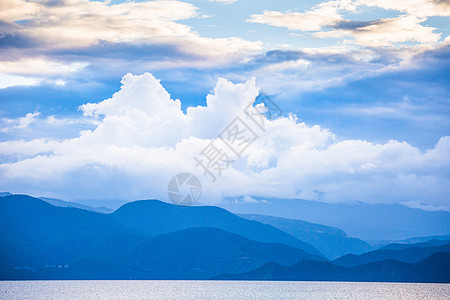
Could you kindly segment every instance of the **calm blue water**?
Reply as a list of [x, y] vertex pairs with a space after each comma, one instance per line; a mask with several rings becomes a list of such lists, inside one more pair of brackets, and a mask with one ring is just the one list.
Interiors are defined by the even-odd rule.
[[0, 285], [0, 299], [7, 299], [154, 299], [384, 299], [450, 299], [450, 284], [378, 283], [313, 282], [261, 282], [239, 281], [18, 281], [6, 282], [2, 281]]

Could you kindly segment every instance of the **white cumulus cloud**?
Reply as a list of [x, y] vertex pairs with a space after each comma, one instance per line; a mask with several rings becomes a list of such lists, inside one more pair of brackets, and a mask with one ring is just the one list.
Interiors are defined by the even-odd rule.
[[[204, 186], [203, 201], [211, 203], [220, 201], [221, 197], [252, 196], [282, 197], [312, 199], [326, 201], [349, 201], [419, 203], [447, 208], [450, 194], [450, 137], [442, 137], [433, 149], [423, 151], [405, 142], [392, 140], [384, 144], [376, 144], [369, 141], [339, 139], [330, 131], [318, 125], [310, 125], [300, 122], [292, 113], [273, 120], [263, 119], [265, 125], [261, 129], [244, 114], [243, 110], [254, 101], [259, 92], [254, 77], [238, 85], [221, 78], [217, 83], [213, 93], [207, 96], [207, 106], [188, 107], [185, 113], [181, 109], [181, 100], [173, 99], [154, 76], [148, 73], [138, 76], [129, 74], [123, 77], [121, 89], [110, 98], [96, 103], [87, 103], [80, 108], [86, 116], [99, 119], [95, 129], [82, 131], [78, 137], [61, 140], [37, 139], [26, 141], [8, 141], [0, 143], [0, 189], [11, 191], [71, 199], [112, 199], [132, 200], [140, 198], [152, 198], [167, 199], [166, 188], [171, 177], [181, 172], [190, 172], [198, 176]], [[239, 157], [233, 154], [217, 136], [237, 115], [258, 137]], [[193, 159], [212, 142], [235, 161], [214, 182]]]

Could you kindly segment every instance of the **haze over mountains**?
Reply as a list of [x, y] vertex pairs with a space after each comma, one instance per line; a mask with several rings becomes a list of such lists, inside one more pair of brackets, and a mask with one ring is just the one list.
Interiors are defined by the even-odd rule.
[[316, 224], [301, 220], [287, 219], [261, 215], [247, 215], [243, 214], [242, 217], [252, 220], [271, 225], [292, 235], [303, 241], [313, 245], [327, 257], [333, 259], [348, 253], [359, 254], [369, 251], [372, 247], [367, 243], [360, 239], [348, 237], [344, 231], [338, 228]]
[[0, 279], [200, 279], [219, 278], [223, 279], [326, 280], [341, 280], [450, 282], [450, 276], [446, 270], [450, 248], [450, 240], [445, 237], [415, 244], [390, 244], [376, 250], [363, 240], [349, 237], [340, 229], [298, 220], [290, 220], [267, 216], [248, 215], [244, 218], [217, 207], [182, 207], [155, 200], [144, 200], [127, 203], [112, 213], [96, 212], [89, 207], [75, 208], [71, 203], [53, 199], [40, 199], [22, 195], [3, 195], [0, 200]]
[[350, 236], [368, 241], [385, 240], [401, 240], [420, 236], [443, 235], [450, 235], [450, 211], [427, 211], [398, 204], [369, 204], [360, 202], [356, 203], [328, 203], [295, 199], [283, 199], [254, 197], [254, 201], [250, 202], [230, 200], [220, 206], [232, 212], [240, 214], [253, 214], [268, 215], [291, 219], [296, 219], [339, 228], [346, 232]]

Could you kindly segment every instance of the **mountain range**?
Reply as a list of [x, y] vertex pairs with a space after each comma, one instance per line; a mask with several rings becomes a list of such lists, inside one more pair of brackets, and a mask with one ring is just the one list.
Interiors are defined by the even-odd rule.
[[438, 252], [417, 263], [407, 263], [401, 262], [391, 259], [361, 265], [350, 268], [336, 265], [329, 262], [321, 262], [309, 260], [303, 260], [292, 266], [283, 266], [276, 263], [268, 263], [254, 270], [239, 274], [223, 274], [212, 278], [218, 280], [274, 280], [297, 281], [347, 281], [370, 282], [417, 282], [450, 283], [450, 252]]
[[349, 267], [352, 267], [369, 263], [392, 259], [402, 262], [409, 263], [417, 263], [435, 253], [442, 252], [450, 252], [450, 241], [447, 241], [435, 244], [433, 239], [433, 241], [426, 243], [407, 245], [402, 245], [402, 247], [397, 247], [397, 244], [389, 245], [377, 250], [358, 255], [348, 254], [334, 260], [332, 262], [337, 265]]
[[[321, 253], [312, 246], [298, 240], [294, 237], [269, 225], [247, 220], [234, 215], [222, 209], [213, 207], [181, 207], [154, 200], [138, 201], [127, 204], [111, 214], [104, 214], [71, 207], [56, 207], [40, 199], [22, 195], [14, 195], [0, 198], [0, 262], [1, 278], [35, 278], [47, 273], [54, 274], [49, 278], [85, 278], [81, 274], [89, 274], [89, 266], [97, 266], [96, 271], [101, 278], [109, 278], [108, 269], [113, 266], [117, 269], [113, 278], [169, 278], [206, 278], [219, 273], [237, 270], [245, 271], [270, 261], [288, 264], [304, 259], [326, 260]], [[50, 272], [48, 266], [69, 266], [61, 269], [59, 273]], [[233, 231], [240, 229], [243, 234], [239, 235], [223, 230], [223, 228]], [[153, 271], [149, 270], [148, 265], [153, 266]], [[263, 238], [264, 242], [254, 240]], [[253, 237], [248, 240], [245, 235]]]
[[302, 220], [323, 225], [340, 228], [352, 237], [361, 239], [369, 243], [386, 240], [400, 240], [423, 236], [442, 235], [450, 235], [450, 211], [428, 211], [416, 208], [411, 208], [401, 204], [371, 204], [359, 202], [347, 203], [327, 203], [316, 201], [310, 201], [298, 199], [288, 199], [253, 197], [253, 201], [245, 201], [241, 198], [235, 199], [230, 199], [218, 205], [236, 214], [252, 214], [267, 215], [290, 219]]
[[360, 239], [350, 237], [342, 230], [338, 228], [313, 223], [301, 220], [288, 219], [261, 215], [251, 215], [241, 214], [240, 216], [252, 220], [271, 225], [292, 235], [302, 241], [310, 244], [317, 248], [323, 254], [331, 260], [346, 254], [360, 254], [371, 250], [373, 247], [364, 241]]
[[118, 221], [122, 224], [140, 234], [150, 236], [177, 231], [190, 228], [203, 227], [215, 227], [233, 233], [239, 234], [247, 238], [255, 241], [280, 243], [295, 247], [318, 256], [323, 256], [316, 248], [309, 244], [301, 241], [289, 234], [272, 226], [258, 222], [245, 219], [235, 215], [221, 208], [212, 206], [179, 206], [155, 200], [146, 200], [144, 201], [137, 201], [125, 204], [111, 214], [112, 218]]
[[[4, 195], [0, 199], [0, 280], [55, 279], [224, 279], [323, 280], [449, 282], [448, 265], [448, 254], [450, 250], [450, 239], [435, 239], [413, 243], [397, 243], [386, 245], [376, 250], [363, 241], [349, 237], [341, 229], [307, 222], [257, 215], [238, 216], [224, 209], [210, 206], [185, 207], [154, 200], [145, 200], [130, 202], [112, 212], [81, 207], [74, 207], [68, 202], [36, 198], [24, 195]], [[334, 246], [345, 255], [336, 258]]]

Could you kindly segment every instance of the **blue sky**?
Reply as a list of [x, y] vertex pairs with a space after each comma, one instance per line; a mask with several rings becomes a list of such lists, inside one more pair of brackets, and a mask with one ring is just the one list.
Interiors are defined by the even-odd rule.
[[[110, 147], [139, 148], [173, 159], [188, 157], [198, 146], [188, 144], [186, 151], [178, 150], [189, 140], [211, 141], [254, 95], [242, 88], [263, 90], [279, 105], [291, 122], [272, 124], [272, 131], [253, 146], [260, 146], [236, 163], [221, 182], [208, 188], [208, 202], [226, 196], [277, 196], [275, 180], [288, 192], [280, 196], [328, 201], [402, 202], [414, 206], [448, 209], [449, 157], [447, 142], [450, 126], [450, 49], [449, 26], [450, 6], [446, 1], [432, 0], [397, 1], [374, 0], [298, 1], [132, 1], [91, 2], [86, 0], [54, 1], [3, 0], [0, 6], [0, 177], [0, 189], [76, 200], [148, 197], [166, 197], [163, 187], [178, 167], [167, 163], [162, 178], [155, 179], [154, 185], [135, 179], [142, 175], [150, 180], [161, 175], [160, 165], [150, 162], [140, 171], [130, 167], [138, 162], [111, 154], [110, 160], [100, 159]], [[129, 125], [123, 117], [133, 110], [151, 111], [157, 101], [170, 101], [166, 108], [178, 115], [172, 103], [179, 103], [183, 115], [166, 117], [173, 120], [173, 127], [162, 125], [158, 134], [150, 130], [125, 143], [115, 139]], [[294, 154], [298, 169], [305, 169], [290, 181], [281, 178], [288, 169], [282, 169], [283, 161]], [[149, 98], [149, 86], [171, 94], [168, 98]], [[221, 122], [214, 107], [225, 107], [237, 105]], [[204, 112], [187, 112], [188, 107], [207, 106], [207, 94], [216, 95]], [[303, 153], [324, 169], [320, 171], [297, 158]], [[340, 156], [354, 155], [352, 151], [365, 151], [356, 162]], [[167, 124], [151, 114], [141, 122]], [[106, 109], [103, 101], [110, 98], [111, 106], [123, 105], [128, 109]], [[290, 134], [281, 139], [275, 135], [280, 125]], [[393, 166], [393, 159], [397, 156], [412, 163]], [[73, 185], [86, 185], [86, 190], [74, 196]], [[52, 178], [70, 181], [57, 187], [51, 186]], [[103, 191], [119, 182], [124, 182], [122, 190]], [[83, 160], [76, 148], [90, 149]], [[130, 95], [136, 95], [148, 100], [144, 106]], [[95, 107], [92, 114], [82, 107], [88, 103]], [[204, 131], [200, 126], [215, 128], [217, 133]], [[241, 179], [249, 188], [244, 190], [236, 183]], [[153, 140], [154, 144], [138, 139], [141, 135]], [[180, 165], [194, 172], [195, 167], [187, 163]], [[265, 192], [257, 188], [258, 184], [268, 184]], [[176, 137], [172, 131], [189, 128]], [[274, 146], [280, 139], [286, 141], [278, 148]], [[228, 95], [232, 95], [243, 102], [230, 100]], [[391, 178], [388, 190], [384, 178]], [[67, 162], [67, 167], [61, 167], [59, 160]], [[220, 78], [227, 80], [229, 84], [220, 83]], [[65, 147], [76, 143], [70, 151]], [[153, 75], [136, 77], [147, 72]], [[91, 175], [97, 180], [87, 182]], [[128, 73], [135, 75], [122, 79]]]

